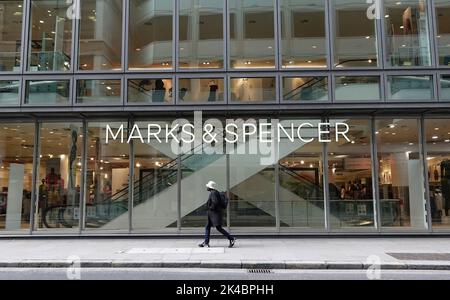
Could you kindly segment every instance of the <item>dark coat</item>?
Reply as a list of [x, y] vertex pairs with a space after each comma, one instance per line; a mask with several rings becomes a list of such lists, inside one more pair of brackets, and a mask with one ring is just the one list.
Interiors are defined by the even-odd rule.
[[220, 226], [222, 226], [222, 209], [220, 206], [220, 193], [216, 190], [211, 190], [209, 197], [207, 201], [208, 215], [209, 222], [211, 222], [211, 225], [215, 227]]

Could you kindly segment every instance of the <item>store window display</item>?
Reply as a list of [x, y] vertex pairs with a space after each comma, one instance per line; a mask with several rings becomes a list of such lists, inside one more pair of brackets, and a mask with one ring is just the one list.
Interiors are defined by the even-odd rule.
[[428, 184], [430, 199], [430, 203], [433, 228], [450, 227], [450, 123], [448, 119], [425, 119], [425, 128], [427, 148]]
[[0, 126], [0, 230], [5, 231], [20, 231], [30, 229], [31, 196], [32, 190], [33, 153], [34, 149], [34, 124], [14, 123], [1, 123]]
[[77, 228], [79, 224], [80, 207], [81, 167], [82, 166], [81, 159], [83, 140], [84, 139], [82, 123], [42, 123], [40, 129], [40, 152], [38, 170], [38, 198], [36, 214], [37, 230], [46, 230], [54, 228], [60, 228], [64, 229]]

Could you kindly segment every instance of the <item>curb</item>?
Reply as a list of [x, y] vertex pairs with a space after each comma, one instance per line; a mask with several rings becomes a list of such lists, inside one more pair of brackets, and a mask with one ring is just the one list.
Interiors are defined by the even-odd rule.
[[[177, 268], [193, 268], [216, 269], [247, 269], [300, 270], [367, 270], [373, 266], [362, 262], [352, 261], [345, 262], [329, 261], [150, 261], [146, 262], [140, 261], [125, 261], [117, 260], [101, 261], [87, 260], [80, 262], [79, 268]], [[19, 261], [0, 262], [0, 268], [65, 268], [78, 267], [67, 261], [52, 261], [25, 260]], [[406, 263], [386, 262], [378, 266], [382, 270], [450, 270], [450, 262], [441, 264], [433, 263]]]

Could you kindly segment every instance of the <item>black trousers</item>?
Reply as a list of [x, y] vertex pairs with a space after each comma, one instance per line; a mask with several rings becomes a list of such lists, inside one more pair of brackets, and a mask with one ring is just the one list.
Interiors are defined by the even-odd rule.
[[[209, 244], [210, 239], [210, 235], [211, 227], [213, 226], [211, 221], [209, 217], [208, 216], [208, 221], [206, 226], [205, 229], [205, 243], [208, 244]], [[216, 229], [226, 237], [227, 237], [228, 240], [232, 240], [233, 239], [231, 235], [224, 229], [219, 225], [220, 226], [216, 226]]]

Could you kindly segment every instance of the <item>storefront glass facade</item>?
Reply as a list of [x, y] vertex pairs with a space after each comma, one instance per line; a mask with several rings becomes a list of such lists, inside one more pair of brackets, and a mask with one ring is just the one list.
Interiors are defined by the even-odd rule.
[[[171, 234], [201, 232], [204, 222], [205, 183], [213, 179], [231, 198], [223, 223], [237, 232], [300, 233], [421, 233], [450, 232], [450, 116], [450, 2], [439, 0], [374, 0], [371, 4], [364, 0], [163, 0], [83, 0], [79, 1], [43, 0], [0, 1], [0, 234], [27, 234], [156, 233]], [[275, 163], [263, 164], [261, 154], [206, 154], [197, 149], [226, 148], [224, 144], [197, 144], [192, 153], [176, 154], [172, 142], [152, 143], [105, 141], [107, 124], [114, 130], [122, 129], [126, 137], [136, 124], [145, 138], [149, 134], [148, 121], [162, 125], [161, 137], [170, 130], [175, 119], [194, 121], [195, 111], [203, 111], [204, 120], [214, 118], [225, 124], [226, 120], [277, 120], [282, 124], [312, 124], [307, 141], [291, 143], [287, 134], [281, 135]], [[318, 129], [324, 123], [348, 123], [350, 140], [319, 142]], [[329, 136], [336, 134], [330, 125]]]

